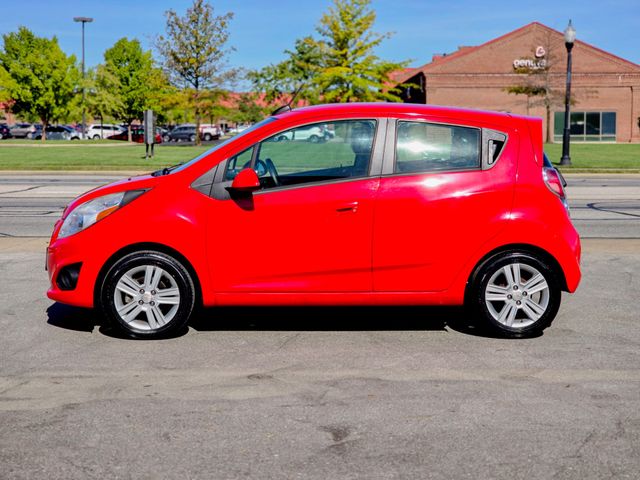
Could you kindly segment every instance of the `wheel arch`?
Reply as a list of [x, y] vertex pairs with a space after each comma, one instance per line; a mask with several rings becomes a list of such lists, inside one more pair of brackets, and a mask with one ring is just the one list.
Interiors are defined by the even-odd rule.
[[475, 265], [469, 275], [465, 288], [465, 297], [466, 299], [474, 283], [477, 274], [487, 262], [496, 256], [511, 252], [526, 253], [536, 256], [547, 262], [552, 267], [560, 282], [561, 291], [568, 291], [568, 288], [565, 274], [560, 264], [554, 256], [544, 249], [534, 245], [522, 243], [515, 243], [503, 245], [492, 250], [482, 257]]
[[94, 305], [98, 304], [99, 297], [106, 275], [116, 262], [125, 256], [140, 251], [155, 251], [169, 255], [173, 257], [180, 262], [187, 270], [191, 276], [195, 287], [195, 302], [197, 306], [203, 305], [202, 289], [200, 280], [195, 269], [189, 260], [185, 256], [175, 249], [163, 244], [152, 242], [142, 242], [129, 245], [120, 249], [110, 256], [99, 271], [94, 287]]

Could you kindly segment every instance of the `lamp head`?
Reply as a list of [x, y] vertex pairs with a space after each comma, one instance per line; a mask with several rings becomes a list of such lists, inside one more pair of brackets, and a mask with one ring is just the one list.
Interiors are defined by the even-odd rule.
[[75, 17], [73, 18], [74, 22], [90, 23], [93, 22], [93, 18], [89, 17]]
[[572, 24], [571, 20], [569, 20], [569, 24], [568, 25], [564, 31], [564, 35], [565, 43], [569, 44], [573, 44], [575, 41], [576, 35], [576, 31]]

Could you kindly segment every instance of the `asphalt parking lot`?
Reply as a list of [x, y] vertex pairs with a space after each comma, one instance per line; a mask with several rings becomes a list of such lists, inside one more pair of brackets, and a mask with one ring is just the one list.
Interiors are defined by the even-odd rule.
[[576, 295], [565, 295], [559, 315], [542, 337], [517, 340], [492, 338], [470, 325], [463, 310], [454, 308], [206, 309], [181, 337], [151, 342], [125, 340], [115, 336], [91, 311], [62, 306], [46, 299], [47, 278], [43, 269], [45, 238], [37, 234], [43, 223], [20, 222], [8, 199], [4, 205], [13, 213], [0, 219], [13, 233], [0, 239], [0, 478], [318, 478], [542, 478], [637, 478], [640, 470], [640, 334], [637, 300], [640, 289], [640, 230], [636, 229], [634, 191], [587, 199], [602, 192], [598, 189], [577, 202], [615, 206], [633, 220], [613, 229], [614, 220], [590, 222], [607, 212], [576, 214], [590, 233], [584, 242], [583, 281]]

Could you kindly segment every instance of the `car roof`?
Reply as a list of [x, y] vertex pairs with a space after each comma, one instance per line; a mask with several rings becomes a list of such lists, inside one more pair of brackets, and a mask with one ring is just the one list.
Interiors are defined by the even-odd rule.
[[509, 113], [443, 106], [423, 104], [415, 104], [384, 102], [371, 103], [355, 103], [327, 104], [296, 108], [290, 111], [275, 115], [276, 118], [287, 118], [321, 115], [342, 114], [376, 116], [410, 115], [431, 116], [466, 119], [473, 118], [479, 120], [483, 120], [503, 122], [508, 120], [512, 117]]

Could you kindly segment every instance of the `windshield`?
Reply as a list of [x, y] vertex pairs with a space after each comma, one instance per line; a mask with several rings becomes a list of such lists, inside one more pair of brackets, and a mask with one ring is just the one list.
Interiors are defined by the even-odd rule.
[[263, 126], [276, 120], [274, 117], [270, 117], [257, 123], [243, 131], [216, 145], [188, 162], [181, 165], [174, 169], [169, 170], [172, 172], [177, 172], [185, 169], [219, 149], [242, 137]]

